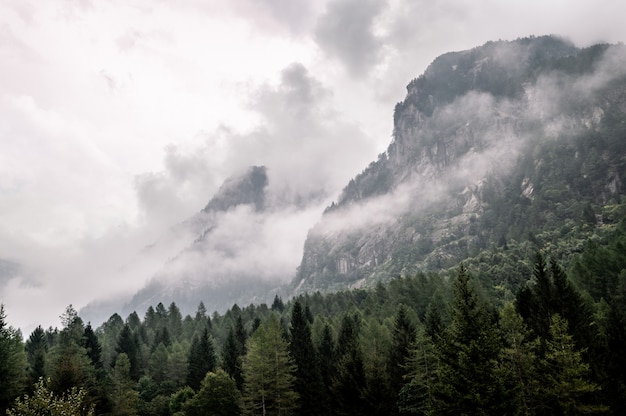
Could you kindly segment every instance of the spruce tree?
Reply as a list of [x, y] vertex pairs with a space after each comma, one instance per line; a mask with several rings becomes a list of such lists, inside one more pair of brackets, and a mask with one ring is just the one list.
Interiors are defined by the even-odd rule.
[[313, 345], [309, 324], [300, 302], [296, 301], [293, 307], [290, 326], [290, 337], [289, 350], [292, 357], [297, 368], [296, 372], [295, 389], [298, 393], [300, 397], [300, 415], [320, 415], [321, 395], [323, 389], [319, 367], [318, 358]]
[[41, 378], [45, 378], [46, 374], [45, 369], [46, 361], [46, 357], [48, 349], [46, 337], [45, 333], [42, 327], [38, 326], [31, 334], [25, 344], [25, 348], [27, 356], [27, 360], [29, 367], [29, 386], [33, 386]]
[[394, 320], [394, 325], [392, 333], [392, 344], [388, 354], [387, 370], [389, 377], [389, 387], [391, 396], [392, 396], [394, 405], [392, 411], [393, 414], [397, 414], [397, 406], [395, 406], [399, 393], [405, 382], [405, 378], [407, 371], [407, 361], [410, 356], [415, 341], [416, 331], [415, 324], [410, 320], [405, 305], [400, 305]]
[[208, 333], [208, 329], [205, 327], [202, 335], [198, 338], [194, 336], [189, 352], [186, 381], [188, 386], [197, 391], [201, 384], [207, 373], [215, 371], [216, 365], [216, 359], [214, 345], [212, 339]]
[[361, 321], [357, 314], [352, 315], [346, 314], [342, 319], [335, 352], [335, 368], [331, 391], [336, 413], [340, 415], [361, 415], [367, 413], [367, 407], [364, 398], [365, 392], [367, 387], [363, 357], [359, 339]]
[[555, 414], [572, 415], [598, 413], [608, 410], [604, 405], [593, 404], [591, 395], [600, 390], [599, 386], [589, 380], [589, 365], [584, 362], [580, 351], [576, 350], [573, 338], [568, 332], [567, 323], [558, 313], [551, 318], [550, 335], [546, 343], [546, 351], [544, 359], [541, 361], [543, 403], [551, 408], [550, 413]]
[[102, 349], [98, 340], [92, 328], [90, 322], [84, 329], [83, 335], [83, 339], [82, 346], [86, 349], [87, 355], [90, 359], [92, 364], [96, 370], [101, 370], [103, 366], [101, 354], [102, 354]]
[[24, 386], [25, 378], [26, 359], [20, 333], [8, 325], [5, 320], [6, 316], [4, 310], [4, 305], [0, 303], [0, 413], [4, 413], [13, 400], [21, 393]]
[[434, 414], [500, 414], [502, 405], [502, 389], [495, 370], [500, 350], [500, 343], [493, 316], [487, 304], [477, 293], [465, 268], [461, 267], [454, 285], [454, 300], [451, 311], [452, 322], [437, 345], [437, 352], [439, 364], [439, 381], [434, 390], [435, 402]]
[[222, 349], [221, 358], [221, 366], [235, 381], [238, 389], [241, 391], [243, 387], [242, 364], [242, 358], [240, 346], [236, 338], [234, 329], [231, 327]]
[[130, 375], [133, 380], [138, 381], [140, 376], [140, 352], [135, 338], [128, 325], [126, 324], [123, 328], [118, 339], [116, 350], [117, 354], [125, 353], [129, 359], [130, 365]]

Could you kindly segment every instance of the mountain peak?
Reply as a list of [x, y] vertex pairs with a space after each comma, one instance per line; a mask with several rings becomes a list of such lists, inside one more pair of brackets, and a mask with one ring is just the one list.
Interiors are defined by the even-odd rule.
[[218, 191], [203, 210], [205, 212], [212, 212], [227, 211], [239, 205], [253, 205], [256, 211], [263, 211], [265, 204], [265, 189], [268, 184], [267, 169], [265, 166], [251, 166], [244, 173], [232, 176], [225, 181]]

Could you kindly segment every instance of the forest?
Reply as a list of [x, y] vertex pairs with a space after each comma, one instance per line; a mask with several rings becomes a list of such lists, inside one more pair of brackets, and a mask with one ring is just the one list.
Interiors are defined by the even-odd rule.
[[[202, 303], [194, 315], [183, 316], [176, 304], [150, 306], [142, 318], [135, 312], [124, 318], [115, 314], [95, 329], [80, 318], [71, 304], [61, 316], [61, 328], [36, 328], [26, 339], [6, 322], [10, 311], [0, 310], [0, 411], [9, 415], [216, 415], [543, 415], [620, 414], [626, 401], [626, 220], [622, 220], [600, 240], [591, 240], [565, 264], [559, 264], [547, 249], [539, 250], [528, 261], [526, 280], [498, 287], [478, 266], [460, 264], [454, 271], [399, 277], [370, 289], [353, 289], [330, 294], [313, 293], [299, 296], [285, 302], [277, 295], [271, 305], [232, 306], [225, 314], [209, 313]], [[508, 248], [497, 248], [505, 274]]]

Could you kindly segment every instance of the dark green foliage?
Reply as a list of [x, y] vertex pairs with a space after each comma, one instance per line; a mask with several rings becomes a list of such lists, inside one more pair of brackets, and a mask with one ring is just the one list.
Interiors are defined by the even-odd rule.
[[359, 340], [361, 321], [358, 315], [345, 314], [342, 319], [334, 355], [336, 365], [331, 390], [336, 408], [336, 415], [361, 415], [367, 413], [364, 398], [367, 386], [362, 352]]
[[548, 267], [541, 253], [537, 253], [533, 273], [533, 280], [520, 290], [517, 295], [516, 307], [525, 322], [535, 335], [545, 340], [549, 338], [553, 315], [558, 314], [567, 321], [575, 341], [580, 348], [587, 349], [593, 349], [598, 334], [592, 324], [593, 318], [591, 308], [569, 281], [564, 271], [553, 259]]
[[243, 385], [242, 366], [241, 368], [242, 360], [242, 351], [241, 346], [237, 341], [234, 329], [231, 328], [222, 348], [221, 359], [221, 366], [226, 372], [231, 377], [235, 380], [238, 389], [242, 390]]
[[394, 320], [394, 325], [392, 335], [392, 344], [388, 356], [387, 371], [389, 376], [391, 393], [395, 403], [401, 389], [405, 382], [405, 377], [407, 373], [407, 360], [409, 359], [411, 350], [415, 342], [416, 332], [415, 324], [411, 320], [408, 315], [407, 308], [403, 305], [400, 306]]
[[41, 378], [46, 378], [45, 366], [46, 364], [46, 357], [48, 349], [47, 341], [45, 333], [42, 327], [38, 326], [31, 334], [25, 344], [25, 347], [29, 369], [28, 380], [29, 378], [29, 385], [32, 386]]
[[134, 380], [139, 380], [141, 370], [140, 363], [140, 352], [137, 343], [137, 339], [131, 331], [128, 325], [125, 324], [119, 336], [116, 351], [119, 354], [123, 353], [127, 355], [130, 363], [130, 377]]
[[320, 415], [321, 411], [321, 406], [325, 398], [322, 394], [324, 391], [322, 383], [318, 358], [313, 344], [308, 320], [300, 302], [296, 301], [293, 306], [291, 317], [289, 350], [297, 369], [295, 373], [295, 391], [300, 395], [300, 415]]
[[4, 412], [16, 397], [21, 393], [24, 386], [26, 362], [22, 344], [22, 340], [19, 332], [7, 325], [4, 305], [0, 303], [0, 412]]
[[90, 322], [84, 329], [82, 346], [85, 348], [87, 355], [90, 359], [93, 366], [98, 370], [103, 369], [102, 356], [101, 358], [102, 349], [98, 340], [92, 328]]
[[187, 376], [186, 381], [188, 386], [197, 391], [199, 388], [202, 381], [208, 372], [213, 372], [216, 368], [216, 357], [215, 350], [212, 338], [209, 336], [207, 327], [205, 328], [200, 338], [194, 337], [190, 348], [187, 367]]
[[199, 391], [189, 400], [184, 403], [183, 407], [185, 416], [237, 416], [241, 414], [242, 402], [241, 394], [237, 387], [235, 382], [227, 373], [222, 370], [217, 370], [215, 373], [211, 372], [207, 373], [201, 384]]
[[439, 369], [439, 380], [434, 389], [433, 394], [435, 398], [434, 414], [500, 414], [502, 410], [502, 389], [495, 370], [501, 347], [500, 340], [492, 311], [484, 299], [479, 296], [466, 270], [462, 266], [454, 285], [455, 289], [451, 313], [453, 321], [436, 345]]
[[244, 401], [247, 413], [252, 414], [274, 415], [278, 416], [285, 415], [297, 414], [299, 395], [294, 389], [296, 367], [288, 351], [288, 345], [283, 336], [281, 325], [278, 319], [272, 315], [265, 321], [261, 325], [249, 340], [247, 351], [242, 365], [244, 377]]

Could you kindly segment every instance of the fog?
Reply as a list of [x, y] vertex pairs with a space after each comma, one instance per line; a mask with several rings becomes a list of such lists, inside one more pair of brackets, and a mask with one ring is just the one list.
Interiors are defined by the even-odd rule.
[[[0, 175], [0, 258], [21, 265], [0, 278], [0, 302], [4, 303], [9, 322], [27, 332], [37, 325], [59, 325], [58, 317], [69, 303], [79, 308], [97, 299], [126, 297], [144, 286], [177, 253], [190, 244], [177, 225], [199, 213], [226, 178], [252, 165], [267, 165], [269, 178], [267, 193], [272, 208], [267, 213], [231, 212], [215, 231], [215, 241], [237, 231], [243, 238], [233, 240], [235, 256], [213, 261], [228, 269], [255, 267], [261, 277], [277, 276], [283, 282], [299, 261], [306, 231], [321, 219], [321, 209], [337, 197], [345, 184], [388, 146], [391, 139], [393, 105], [404, 98], [406, 84], [442, 53], [474, 47], [487, 41], [553, 33], [562, 35], [583, 46], [599, 41], [619, 42], [625, 39], [622, 3], [572, 2], [472, 2], [448, 0], [428, 3], [400, 0], [356, 2], [352, 0], [307, 0], [295, 6], [285, 0], [216, 2], [187, 0], [173, 4], [143, 0], [124, 2], [4, 0], [0, 5]], [[489, 168], [488, 157], [501, 160], [501, 150], [494, 148], [459, 163], [471, 172]], [[593, 89], [602, 72], [601, 68], [579, 88]], [[534, 91], [538, 97], [547, 90], [542, 87]], [[248, 220], [252, 228], [237, 229]], [[548, 107], [538, 106], [535, 110], [546, 113]]]

